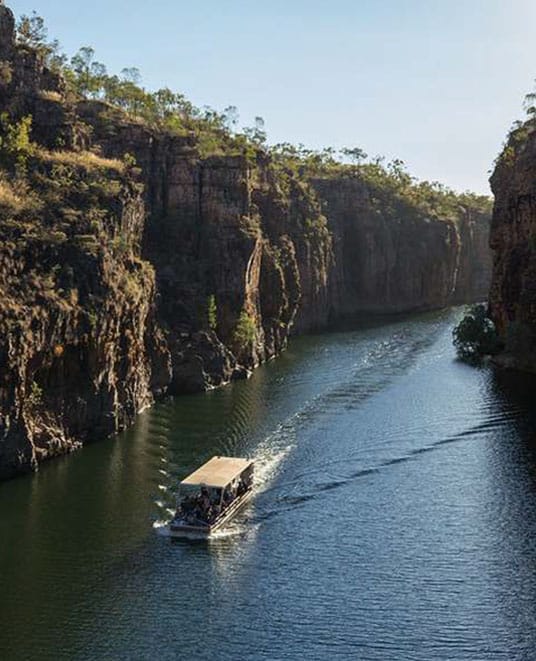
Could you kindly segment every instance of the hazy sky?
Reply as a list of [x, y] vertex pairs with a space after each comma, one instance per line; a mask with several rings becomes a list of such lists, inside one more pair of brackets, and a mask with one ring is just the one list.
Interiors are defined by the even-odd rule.
[[151, 0], [5, 0], [18, 16], [34, 9], [46, 19], [51, 37], [57, 37], [70, 55], [82, 45], [92, 45], [109, 70], [116, 73], [128, 65], [140, 68], [147, 88], [168, 86], [187, 95], [197, 105], [209, 105], [219, 110], [231, 104], [239, 107], [242, 125], [249, 125], [256, 114], [264, 117], [270, 142], [288, 141], [314, 147], [360, 146], [370, 154], [402, 158], [412, 173], [422, 179], [437, 179], [455, 188], [488, 192], [488, 172], [513, 120], [521, 117], [523, 95], [532, 89], [536, 71], [536, 0], [266, 0]]

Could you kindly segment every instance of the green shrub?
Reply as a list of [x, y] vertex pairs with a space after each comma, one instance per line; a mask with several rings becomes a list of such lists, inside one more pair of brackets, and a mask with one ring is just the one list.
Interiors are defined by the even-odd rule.
[[453, 342], [457, 352], [458, 357], [465, 362], [476, 363], [485, 355], [492, 355], [498, 353], [502, 347], [496, 331], [494, 323], [487, 315], [487, 311], [485, 305], [474, 305], [469, 308], [467, 313], [458, 325], [453, 329]]
[[43, 390], [36, 381], [32, 381], [30, 388], [30, 392], [28, 397], [28, 401], [29, 401], [31, 405], [36, 406], [41, 405], [43, 396]]
[[12, 123], [7, 113], [3, 113], [0, 117], [1, 130], [0, 141], [0, 151], [4, 159], [15, 165], [21, 169], [26, 169], [28, 159], [34, 152], [34, 147], [30, 138], [32, 119], [31, 115], [25, 116], [16, 123]]
[[129, 243], [127, 237], [126, 237], [120, 233], [113, 238], [112, 243], [112, 248], [118, 255], [122, 256], [128, 253], [129, 247]]
[[240, 315], [233, 336], [234, 343], [241, 349], [243, 349], [253, 344], [256, 338], [256, 326], [255, 319], [248, 314], [244, 309]]
[[12, 69], [11, 65], [8, 61], [2, 60], [0, 63], [0, 86], [5, 87], [11, 83], [12, 79]]
[[216, 330], [217, 324], [217, 307], [215, 295], [209, 295], [207, 302], [207, 316], [208, 324], [211, 330]]

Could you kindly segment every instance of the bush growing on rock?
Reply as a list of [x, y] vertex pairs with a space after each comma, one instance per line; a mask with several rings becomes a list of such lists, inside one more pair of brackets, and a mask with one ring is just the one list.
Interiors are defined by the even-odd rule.
[[209, 295], [207, 302], [207, 316], [208, 324], [211, 330], [216, 330], [217, 326], [217, 305], [215, 295]]
[[28, 400], [32, 406], [38, 406], [42, 404], [43, 394], [43, 390], [36, 381], [32, 381], [30, 385], [30, 392], [28, 398]]
[[30, 137], [32, 122], [32, 118], [30, 115], [23, 117], [17, 122], [11, 122], [7, 113], [3, 113], [0, 117], [0, 127], [1, 131], [0, 140], [0, 153], [5, 164], [10, 165], [14, 165], [20, 169], [25, 169], [28, 159], [33, 152], [34, 148]]
[[248, 346], [252, 345], [256, 338], [256, 326], [255, 321], [244, 309], [240, 315], [237, 325], [235, 329], [233, 338], [236, 345], [242, 350]]
[[13, 73], [12, 68], [9, 62], [1, 60], [0, 63], [0, 87], [4, 87], [8, 86], [11, 82]]
[[487, 315], [487, 308], [483, 305], [474, 305], [469, 308], [467, 313], [457, 326], [453, 329], [453, 341], [458, 357], [465, 362], [476, 363], [485, 355], [493, 355], [499, 352], [501, 348], [500, 342], [493, 322]]

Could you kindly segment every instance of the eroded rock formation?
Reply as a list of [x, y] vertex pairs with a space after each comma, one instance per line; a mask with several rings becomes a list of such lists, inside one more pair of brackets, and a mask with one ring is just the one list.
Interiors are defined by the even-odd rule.
[[333, 270], [330, 274], [330, 313], [333, 320], [367, 311], [379, 313], [431, 309], [453, 304], [486, 298], [491, 264], [488, 242], [489, 216], [461, 206], [455, 216], [430, 217], [420, 208], [390, 194], [375, 190], [365, 183], [354, 178], [316, 179], [314, 185], [322, 201], [334, 244]]
[[48, 71], [39, 55], [14, 43], [12, 13], [0, 4], [0, 58], [11, 74], [0, 83], [0, 109], [14, 123], [30, 115], [36, 151], [29, 157], [24, 178], [6, 166], [0, 184], [0, 478], [35, 467], [42, 460], [123, 428], [159, 394], [201, 391], [244, 376], [254, 367], [282, 351], [291, 333], [306, 332], [365, 311], [388, 312], [435, 308], [483, 297], [487, 283], [486, 219], [463, 207], [452, 217], [432, 218], [419, 209], [354, 177], [307, 178], [277, 165], [267, 153], [202, 157], [195, 136], [178, 136], [150, 129], [100, 101], [78, 101], [67, 94], [62, 78]]
[[497, 163], [491, 182], [495, 198], [490, 241], [494, 254], [493, 272], [489, 303], [491, 316], [505, 344], [504, 362], [527, 369], [536, 370], [536, 130], [530, 122], [517, 131], [513, 132]]

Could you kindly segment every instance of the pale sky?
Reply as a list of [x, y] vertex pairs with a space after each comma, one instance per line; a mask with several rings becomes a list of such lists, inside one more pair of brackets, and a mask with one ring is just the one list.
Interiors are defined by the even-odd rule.
[[487, 193], [490, 168], [514, 119], [522, 118], [522, 97], [533, 88], [536, 71], [536, 0], [270, 0], [261, 3], [255, 0], [67, 0], [4, 0], [17, 15], [35, 10], [47, 21], [50, 37], [57, 37], [70, 55], [82, 45], [94, 46], [98, 58], [114, 74], [131, 65], [141, 69], [144, 85], [150, 89], [167, 86], [186, 95], [198, 106], [208, 105], [220, 110], [231, 104], [239, 108], [242, 126], [251, 124], [256, 114], [265, 118], [269, 141], [303, 143], [312, 148], [360, 146], [369, 154], [403, 159], [411, 173], [422, 179], [438, 180], [456, 189]]

